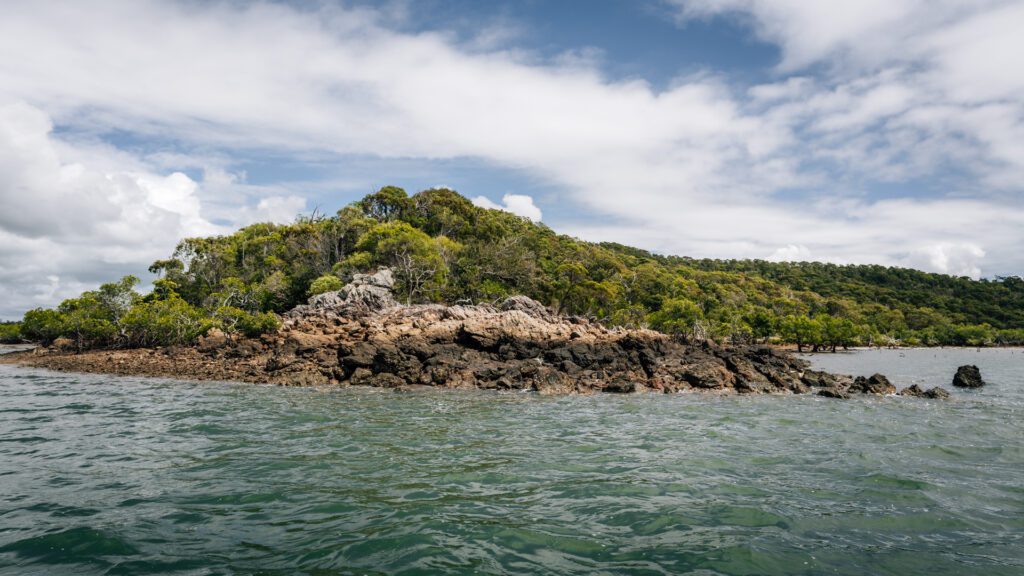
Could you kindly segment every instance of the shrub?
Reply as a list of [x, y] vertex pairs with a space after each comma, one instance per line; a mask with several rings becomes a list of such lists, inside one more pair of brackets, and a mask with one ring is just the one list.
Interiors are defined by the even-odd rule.
[[0, 344], [13, 344], [22, 342], [22, 337], [19, 323], [8, 323], [0, 323]]
[[311, 284], [308, 291], [310, 297], [329, 292], [340, 290], [344, 285], [341, 279], [332, 274], [326, 274], [315, 279]]
[[267, 312], [261, 313], [248, 313], [240, 319], [237, 325], [238, 331], [250, 337], [255, 337], [265, 333], [269, 333], [277, 330], [280, 326], [280, 321], [274, 313]]
[[215, 312], [214, 317], [220, 327], [226, 332], [239, 332], [250, 337], [255, 337], [265, 333], [274, 331], [281, 325], [276, 315], [272, 313], [252, 313], [238, 308], [225, 306], [220, 308]]
[[216, 321], [206, 317], [197, 309], [176, 295], [172, 295], [169, 299], [138, 303], [128, 311], [122, 321], [128, 345], [141, 347], [154, 346], [163, 346], [179, 344], [191, 344], [212, 327], [216, 325]]
[[44, 345], [49, 345], [57, 338], [61, 336], [64, 328], [62, 315], [57, 310], [37, 308], [25, 313], [21, 327], [22, 336], [27, 340], [38, 342]]

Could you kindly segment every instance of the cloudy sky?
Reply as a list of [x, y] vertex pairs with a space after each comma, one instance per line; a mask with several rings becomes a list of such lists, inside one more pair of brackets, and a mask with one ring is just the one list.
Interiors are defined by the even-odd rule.
[[501, 207], [589, 240], [611, 240], [680, 255], [886, 264], [975, 277], [1024, 274], [1024, 31], [1024, 1], [948, 0], [593, 0], [324, 2], [8, 1], [0, 22], [0, 318], [13, 318], [130, 272], [145, 277], [149, 262], [169, 254], [179, 237], [223, 233], [254, 221], [286, 221], [314, 209], [330, 212], [384, 185], [453, 187], [487, 207]]

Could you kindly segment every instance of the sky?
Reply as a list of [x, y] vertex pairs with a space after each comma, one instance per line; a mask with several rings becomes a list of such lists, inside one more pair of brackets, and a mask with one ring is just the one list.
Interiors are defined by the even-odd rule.
[[442, 185], [459, 191], [479, 205], [508, 210], [586, 240], [619, 242], [663, 253], [699, 257], [873, 263], [981, 278], [1024, 274], [1024, 33], [1024, 0], [590, 0], [319, 2], [8, 0], [0, 24], [0, 319], [11, 319], [131, 273], [148, 280], [147, 265], [170, 254], [181, 237], [223, 234], [257, 221], [289, 222], [302, 213], [331, 212], [387, 184], [412, 192]]

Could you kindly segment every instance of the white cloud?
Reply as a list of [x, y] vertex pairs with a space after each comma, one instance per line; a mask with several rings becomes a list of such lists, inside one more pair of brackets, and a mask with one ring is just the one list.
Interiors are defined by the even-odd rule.
[[502, 199], [502, 204], [495, 203], [484, 196], [478, 196], [472, 199], [473, 204], [482, 208], [502, 210], [524, 217], [532, 221], [539, 222], [542, 217], [542, 211], [535, 205], [532, 197], [527, 195], [513, 194], [505, 194]]
[[254, 220], [289, 220], [304, 207], [304, 199], [292, 197], [266, 197], [255, 206], [238, 205], [230, 226], [216, 226], [204, 216], [199, 183], [179, 171], [164, 175], [151, 171], [142, 162], [112, 150], [105, 156], [101, 147], [78, 148], [54, 137], [50, 119], [42, 110], [23, 103], [0, 106], [0, 231], [0, 318], [15, 317], [28, 308], [50, 305], [123, 274], [141, 274], [153, 260], [168, 256], [180, 238], [223, 233]]
[[767, 257], [767, 260], [777, 262], [806, 261], [810, 261], [812, 258], [810, 249], [802, 245], [788, 244], [788, 245], [778, 248]]
[[296, 216], [306, 209], [306, 199], [291, 194], [290, 196], [273, 196], [259, 199], [255, 207], [244, 207], [238, 217], [238, 223], [243, 224], [258, 222], [288, 223], [294, 221]]
[[[25, 101], [34, 112], [11, 116], [0, 156], [0, 193], [6, 194], [0, 229], [36, 255], [77, 235], [85, 245], [132, 246], [133, 222], [144, 222], [159, 241], [216, 223], [286, 218], [306, 204], [295, 191], [275, 186], [253, 186], [223, 158], [194, 159], [205, 175], [201, 182], [172, 172], [185, 160], [170, 152], [141, 158], [108, 146], [58, 139], [47, 131], [50, 122], [100, 138], [111, 129], [174, 140], [196, 157], [204, 150], [270, 150], [280, 154], [367, 155], [394, 160], [472, 158], [524, 172], [566, 192], [584, 213], [610, 215], [619, 223], [609, 228], [578, 221], [571, 229], [598, 239], [630, 241], [662, 251], [703, 256], [758, 257], [792, 245], [826, 260], [920, 265], [938, 269], [931, 258], [906, 256], [942, 244], [975, 246], [985, 253], [972, 261], [982, 274], [1023, 272], [1024, 260], [1014, 249], [1024, 238], [1020, 195], [1024, 188], [1024, 70], [1012, 58], [1024, 51], [1024, 7], [1020, 2], [892, 0], [806, 2], [795, 0], [678, 0], [683, 18], [743, 15], [761, 37], [780, 45], [784, 55], [773, 82], [743, 90], [715, 73], [679, 78], [663, 91], [637, 79], [614, 81], [604, 77], [592, 52], [581, 46], [574, 56], [546, 62], [534, 54], [501, 48], [509, 39], [460, 44], [447, 33], [400, 33], [387, 28], [389, 14], [329, 6], [299, 10], [283, 4], [117, 2], [101, 0], [87, 3], [31, 2], [5, 6], [0, 35], [0, 101]], [[927, 197], [897, 191], [872, 201], [862, 190], [882, 181], [894, 189], [918, 178], [949, 184], [950, 189]], [[540, 219], [534, 202], [509, 196], [502, 208]], [[22, 274], [45, 288], [51, 270]], [[31, 202], [11, 190], [50, 190]], [[957, 256], [947, 255], [948, 270], [962, 269]], [[135, 250], [141, 254], [156, 241], [146, 237]]]
[[980, 278], [981, 272], [980, 263], [986, 252], [978, 246], [968, 243], [955, 244], [951, 243], [940, 243], [916, 248], [904, 261], [904, 265], [925, 270], [958, 276], [966, 276], [976, 279]]

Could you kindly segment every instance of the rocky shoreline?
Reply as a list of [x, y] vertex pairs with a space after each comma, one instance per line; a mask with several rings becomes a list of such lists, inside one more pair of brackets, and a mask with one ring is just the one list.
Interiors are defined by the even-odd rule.
[[[883, 375], [859, 378], [811, 370], [808, 362], [771, 347], [726, 347], [709, 344], [693, 345], [651, 330], [608, 328], [581, 318], [557, 316], [532, 299], [520, 296], [509, 298], [497, 305], [400, 305], [393, 299], [391, 272], [384, 270], [372, 275], [359, 275], [340, 291], [323, 294], [285, 314], [281, 330], [254, 339], [212, 331], [195, 346], [154, 349], [69, 351], [59, 345], [0, 356], [0, 363], [14, 363], [57, 370], [209, 380], [227, 380], [297, 386], [356, 385], [402, 389], [429, 387], [534, 391], [542, 394], [664, 392], [815, 394], [842, 399], [854, 394], [894, 394], [897, 390]], [[938, 399], [949, 395], [940, 389], [926, 391], [912, 387], [901, 393]]]

